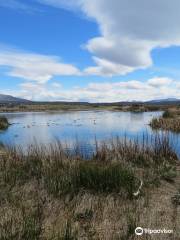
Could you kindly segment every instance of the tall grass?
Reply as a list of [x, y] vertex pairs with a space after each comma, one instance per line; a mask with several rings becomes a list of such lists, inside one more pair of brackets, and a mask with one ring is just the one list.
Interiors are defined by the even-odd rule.
[[167, 118], [159, 117], [161, 118], [156, 118], [152, 119], [151, 124], [150, 122], [150, 126], [154, 129], [161, 129], [167, 131], [171, 131], [176, 133], [180, 133], [180, 119], [178, 118]]
[[70, 193], [74, 194], [82, 190], [107, 193], [114, 192], [124, 193], [130, 197], [137, 188], [140, 180], [138, 176], [140, 172], [147, 175], [150, 171], [154, 178], [160, 178], [160, 172], [168, 169], [167, 166], [174, 164], [177, 159], [177, 157], [172, 148], [167, 136], [156, 135], [155, 137], [144, 136], [143, 140], [141, 143], [137, 141], [130, 141], [126, 139], [122, 140], [118, 138], [109, 143], [98, 146], [95, 152], [87, 162], [77, 151], [75, 155], [73, 155], [64, 150], [61, 144], [57, 142], [56, 144], [47, 146], [30, 146], [27, 152], [15, 148], [7, 149], [7, 155], [0, 161], [0, 169], [2, 182], [11, 186], [19, 185], [23, 184], [31, 179], [35, 179], [45, 187], [48, 192], [56, 196], [59, 196]]
[[[13, 239], [20, 240], [36, 240], [45, 239], [49, 240], [70, 239], [79, 239], [76, 230], [77, 223], [81, 223], [84, 227], [82, 231], [92, 236], [93, 232], [88, 230], [90, 223], [96, 215], [102, 201], [110, 196], [114, 196], [114, 204], [118, 204], [117, 199], [134, 204], [137, 200], [137, 197], [141, 198], [148, 190], [154, 188], [164, 179], [168, 181], [175, 177], [171, 173], [175, 170], [177, 159], [167, 135], [157, 135], [154, 137], [144, 136], [143, 141], [130, 141], [126, 138], [122, 139], [116, 138], [107, 143], [101, 144], [96, 142], [96, 150], [89, 160], [85, 159], [80, 152], [77, 151], [73, 154], [65, 150], [59, 142], [47, 146], [39, 145], [30, 146], [26, 152], [20, 148], [5, 148], [5, 154], [1, 155], [0, 166], [0, 189], [1, 193], [0, 200], [0, 239], [5, 240]], [[127, 218], [127, 231], [122, 239], [130, 239], [136, 224], [136, 216], [138, 215], [131, 211], [131, 216]], [[80, 212], [74, 210], [85, 195], [90, 196], [94, 202], [87, 208], [80, 207]], [[138, 196], [133, 194], [139, 189], [140, 182], [143, 182], [143, 187]], [[56, 227], [57, 222], [54, 220], [60, 217], [62, 229]], [[101, 203], [96, 203], [97, 196], [101, 196]], [[54, 230], [48, 228], [49, 224], [54, 226]], [[50, 214], [49, 209], [53, 212], [54, 207], [57, 212]], [[98, 220], [103, 213], [99, 211]], [[84, 201], [88, 204], [88, 196]], [[90, 207], [94, 204], [96, 208]], [[51, 202], [52, 206], [48, 207]]]
[[1, 167], [1, 176], [4, 183], [12, 187], [23, 184], [31, 179], [35, 179], [44, 186], [47, 191], [57, 197], [67, 194], [75, 194], [81, 191], [88, 191], [106, 193], [116, 192], [117, 193], [124, 192], [125, 195], [131, 197], [134, 190], [136, 190], [138, 182], [132, 169], [127, 166], [123, 166], [121, 162], [101, 162], [94, 159], [86, 161], [83, 159], [79, 159], [79, 156], [69, 156], [64, 153], [62, 149], [52, 147], [48, 150], [49, 153], [43, 151], [47, 150], [40, 148], [37, 152], [37, 147], [30, 150], [27, 155], [17, 153], [15, 149], [10, 152], [8, 149], [10, 156], [2, 161], [0, 165]]

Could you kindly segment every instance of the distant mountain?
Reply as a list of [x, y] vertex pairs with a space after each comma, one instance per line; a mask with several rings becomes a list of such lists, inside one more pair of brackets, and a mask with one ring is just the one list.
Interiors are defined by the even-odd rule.
[[180, 99], [173, 98], [161, 99], [157, 99], [149, 101], [144, 102], [142, 101], [125, 101], [109, 103], [98, 103], [80, 102], [68, 102], [64, 101], [52, 102], [43, 101], [45, 102], [35, 102], [20, 98], [14, 97], [10, 95], [0, 94], [0, 104], [22, 104], [20, 103], [29, 104], [40, 104], [38, 103], [45, 104], [50, 104], [48, 103], [55, 104], [62, 104], [73, 105], [71, 104], [78, 105], [97, 105], [101, 106], [115, 105], [119, 106], [120, 105], [125, 105], [144, 104], [152, 104], [156, 105], [165, 104], [180, 104]]
[[168, 104], [173, 103], [180, 103], [180, 99], [172, 98], [169, 98], [165, 99], [159, 99], [146, 102], [148, 103], [157, 104], [161, 104], [168, 103], [166, 104], [170, 103]]
[[13, 103], [30, 103], [31, 101], [24, 99], [18, 98], [8, 95], [0, 94], [0, 104], [4, 103], [2, 104]]

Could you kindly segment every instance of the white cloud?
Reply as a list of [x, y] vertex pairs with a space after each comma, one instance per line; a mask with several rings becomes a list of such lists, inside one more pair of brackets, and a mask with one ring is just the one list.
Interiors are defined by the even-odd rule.
[[54, 76], [61, 76], [68, 75], [66, 76], [76, 75], [80, 75], [80, 71], [74, 66], [70, 64], [66, 64], [61, 62], [57, 57], [41, 55], [37, 54], [26, 53], [17, 51], [9, 50], [0, 50], [0, 66], [6, 66], [10, 68], [9, 72], [8, 70], [8, 75], [21, 78], [28, 80], [35, 81], [42, 83], [44, 83], [48, 81]]
[[156, 87], [161, 87], [170, 85], [172, 83], [172, 79], [168, 78], [164, 78], [156, 77], [158, 78], [153, 78], [148, 80], [148, 84], [151, 86]]
[[[180, 46], [180, 27], [179, 29], [180, 16], [179, 12], [180, 6], [180, 1], [178, 0], [169, 1], [159, 0], [152, 0], [148, 1], [140, 0], [133, 1], [125, 0], [61, 0], [35, 0], [38, 2], [56, 7], [65, 8], [71, 10], [79, 10], [85, 14], [88, 17], [96, 21], [100, 30], [100, 35], [90, 40], [85, 44], [85, 48], [91, 53], [94, 61], [94, 66], [89, 66], [82, 71], [87, 75], [109, 76], [118, 75], [123, 75], [138, 69], [145, 69], [153, 64], [151, 53], [152, 50], [158, 47], [168, 47], [174, 45]], [[23, 4], [18, 0], [1, 0], [0, 5], [1, 6], [20, 8], [25, 8], [28, 6]], [[22, 69], [18, 69], [18, 73], [15, 71], [12, 72], [13, 76], [21, 76], [28, 75]], [[48, 71], [43, 78], [47, 79], [52, 75]], [[31, 74], [28, 78], [38, 77]]]
[[108, 76], [110, 77], [114, 75], [118, 75], [120, 71], [122, 76], [132, 71], [134, 69], [131, 67], [125, 66], [120, 64], [112, 63], [112, 62], [105, 59], [101, 59], [101, 58], [94, 57], [94, 60], [97, 65], [97, 66], [92, 67], [88, 67], [84, 70], [84, 74], [89, 75], [104, 76]]
[[93, 54], [96, 65], [85, 69], [86, 74], [106, 75], [110, 76], [113, 75], [124, 74], [137, 69], [146, 68], [152, 65], [151, 51], [157, 47], [168, 47], [174, 45], [180, 46], [180, 27], [179, 29], [180, 16], [179, 12], [180, 6], [180, 0], [175, 0], [171, 1], [167, 0], [152, 0], [148, 1], [140, 0], [133, 1], [125, 0], [73, 0], [68, 1], [62, 0], [39, 0], [43, 3], [58, 7], [62, 7], [70, 9], [76, 9], [78, 8], [89, 17], [95, 20], [98, 24], [100, 29], [101, 35], [89, 40], [85, 47]]
[[[44, 84], [27, 82], [20, 85], [20, 89], [17, 95], [21, 97], [36, 100], [64, 101], [77, 101], [100, 102], [107, 102], [130, 101], [136, 100], [139, 101], [145, 101], [155, 99], [169, 98], [173, 97], [180, 98], [180, 92], [178, 87], [179, 82], [172, 79], [165, 78], [161, 78], [157, 77], [157, 78], [150, 79], [144, 82], [133, 80], [129, 81], [113, 82], [115, 83], [107, 82], [98, 82], [90, 83], [85, 87], [73, 87], [67, 90], [60, 84], [60, 86], [58, 82], [50, 84]], [[164, 83], [158, 85], [152, 84], [154, 82], [159, 82]]]
[[62, 85], [61, 84], [57, 82], [53, 82], [52, 85], [53, 87], [58, 88], [62, 88]]

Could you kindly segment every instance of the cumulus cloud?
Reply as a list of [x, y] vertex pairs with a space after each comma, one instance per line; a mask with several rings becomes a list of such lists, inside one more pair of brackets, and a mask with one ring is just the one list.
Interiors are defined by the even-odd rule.
[[148, 80], [148, 84], [151, 86], [156, 87], [161, 87], [170, 85], [172, 83], [172, 79], [168, 78], [164, 78], [156, 77], [158, 78], [153, 78]]
[[[170, 98], [175, 97], [180, 99], [180, 86], [178, 81], [171, 79], [160, 77], [162, 78], [156, 77], [157, 78], [149, 79], [145, 82], [137, 81], [138, 80], [125, 81], [110, 83], [112, 82], [96, 82], [90, 83], [85, 87], [81, 87], [75, 86], [69, 89], [65, 89], [59, 82], [49, 83], [45, 83], [27, 82], [20, 85], [18, 96], [34, 100], [39, 100], [62, 101], [76, 101], [99, 102], [107, 102], [130, 101], [146, 101], [155, 99]], [[151, 84], [153, 83], [157, 83], [160, 82], [164, 84]]]
[[80, 71], [74, 66], [70, 64], [66, 64], [61, 62], [57, 57], [43, 55], [27, 53], [17, 51], [9, 50], [3, 50], [5, 51], [0, 51], [0, 66], [6, 66], [10, 68], [9, 72], [8, 70], [8, 75], [15, 77], [22, 78], [27, 80], [36, 81], [42, 83], [44, 83], [48, 81], [54, 76], [61, 76], [80, 75]]
[[85, 74], [106, 75], [113, 75], [124, 74], [139, 69], [146, 68], [152, 65], [151, 51], [158, 47], [168, 47], [174, 45], [180, 46], [180, 27], [179, 29], [180, 16], [179, 12], [180, 6], [180, 0], [175, 0], [171, 1], [157, 0], [146, 1], [142, 0], [133, 1], [125, 0], [72, 0], [68, 1], [62, 0], [38, 0], [43, 3], [58, 7], [62, 7], [70, 9], [75, 9], [79, 8], [86, 16], [95, 20], [98, 24], [100, 29], [101, 35], [89, 40], [85, 47], [92, 53], [96, 65], [85, 69]]
[[83, 71], [84, 74], [89, 75], [104, 76], [108, 76], [110, 77], [114, 75], [118, 75], [120, 71], [122, 76], [132, 71], [134, 69], [131, 67], [125, 66], [120, 64], [112, 63], [112, 62], [105, 59], [100, 59], [102, 58], [93, 57], [94, 61], [96, 64], [96, 66], [88, 67]]

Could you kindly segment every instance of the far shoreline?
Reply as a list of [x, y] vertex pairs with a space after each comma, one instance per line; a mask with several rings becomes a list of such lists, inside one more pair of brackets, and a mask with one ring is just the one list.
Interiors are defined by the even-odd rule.
[[14, 103], [6, 103], [0, 104], [0, 113], [25, 112], [52, 112], [81, 111], [111, 111], [120, 112], [118, 111], [125, 112], [132, 112], [137, 113], [146, 112], [165, 111], [170, 108], [177, 108], [179, 104], [173, 104], [169, 105], [161, 104], [162, 105], [157, 104], [135, 103], [127, 103], [129, 104], [123, 103], [70, 103], [57, 102], [53, 103], [54, 102], [50, 103], [18, 103], [20, 104]]

